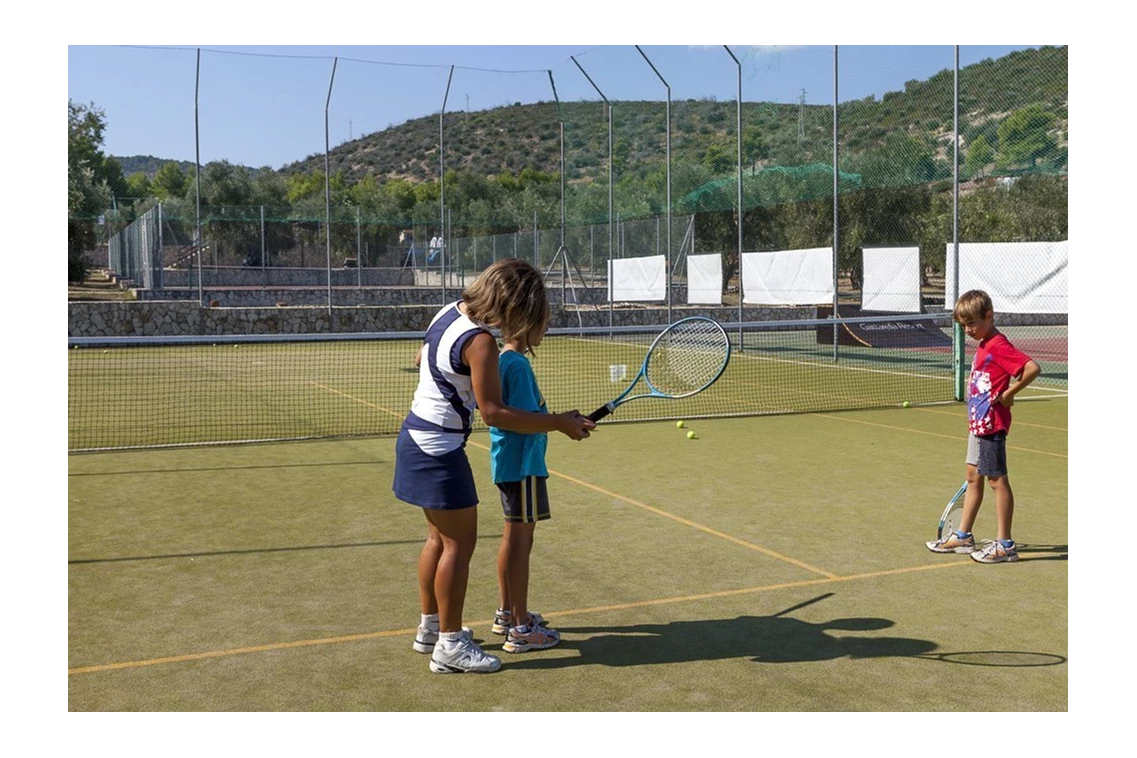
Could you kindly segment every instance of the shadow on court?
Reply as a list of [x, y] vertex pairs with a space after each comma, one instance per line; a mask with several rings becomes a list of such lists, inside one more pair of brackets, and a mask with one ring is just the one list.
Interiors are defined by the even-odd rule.
[[572, 657], [528, 657], [516, 663], [508, 656], [509, 669], [552, 669], [580, 665], [628, 666], [739, 658], [745, 657], [756, 663], [782, 663], [889, 657], [909, 657], [927, 654], [939, 647], [932, 641], [899, 637], [832, 635], [832, 631], [857, 633], [878, 631], [894, 626], [894, 621], [881, 618], [844, 618], [821, 623], [811, 623], [780, 615], [770, 616], [742, 616], [728, 620], [686, 621], [616, 627], [557, 627], [565, 635], [595, 635], [582, 640], [563, 639], [556, 649], [575, 649], [579, 655]]
[[1057, 560], [1064, 561], [1068, 560], [1068, 545], [1036, 544], [1023, 543], [1021, 542], [1017, 544], [1017, 549], [1020, 554], [1030, 554], [1028, 558], [1024, 558], [1024, 560]]

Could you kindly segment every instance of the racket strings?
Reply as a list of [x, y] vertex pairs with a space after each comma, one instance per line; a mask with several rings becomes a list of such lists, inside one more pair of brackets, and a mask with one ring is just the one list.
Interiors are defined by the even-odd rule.
[[660, 336], [649, 356], [645, 371], [645, 377], [649, 384], [660, 393], [675, 396], [696, 392], [715, 380], [721, 372], [729, 353], [728, 338], [718, 325], [709, 321], [692, 321], [678, 324]]

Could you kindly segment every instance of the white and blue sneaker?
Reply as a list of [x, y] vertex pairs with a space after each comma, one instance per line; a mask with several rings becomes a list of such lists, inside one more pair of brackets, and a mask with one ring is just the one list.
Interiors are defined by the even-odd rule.
[[501, 666], [500, 658], [485, 653], [464, 629], [455, 645], [447, 646], [444, 641], [435, 645], [429, 666], [432, 672], [441, 674], [490, 673], [498, 671]]
[[983, 540], [984, 547], [979, 551], [971, 553], [970, 557], [977, 562], [984, 563], [1014, 562], [1019, 560], [1017, 545], [1013, 542], [1009, 545], [1004, 545], [999, 539], [993, 540]]
[[[436, 626], [432, 627], [426, 626], [419, 626], [416, 632], [416, 636], [413, 646], [414, 651], [419, 653], [426, 654], [432, 653], [439, 638], [439, 628]], [[472, 636], [473, 630], [469, 627], [463, 626], [462, 631], [467, 634]]]
[[[491, 628], [492, 633], [498, 635], [506, 635], [513, 625], [512, 620], [511, 611], [508, 610], [498, 609], [495, 613], [493, 624]], [[547, 627], [548, 623], [539, 612], [529, 611], [530, 620], [530, 624], [534, 626]]]

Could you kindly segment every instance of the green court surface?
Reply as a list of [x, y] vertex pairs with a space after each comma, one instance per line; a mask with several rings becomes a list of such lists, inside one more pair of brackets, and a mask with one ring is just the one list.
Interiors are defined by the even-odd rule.
[[[495, 559], [502, 518], [489, 475], [488, 436], [475, 431], [468, 448], [481, 493], [479, 546], [473, 558], [465, 619], [489, 651], [503, 655], [502, 671], [488, 676], [439, 676], [410, 647], [419, 612], [415, 571], [425, 529], [421, 512], [391, 496], [394, 437], [78, 454], [68, 457], [68, 706], [71, 711], [1062, 711], [1068, 710], [1067, 395], [1032, 387], [1019, 398], [1008, 443], [1020, 562], [993, 566], [925, 550], [943, 506], [963, 480], [966, 424], [961, 404], [724, 419], [606, 424], [582, 443], [551, 434], [549, 455], [552, 519], [537, 527], [529, 602], [564, 634], [553, 650], [506, 655], [489, 625], [497, 603]], [[989, 491], [976, 526], [977, 537], [995, 537], [994, 497]]]

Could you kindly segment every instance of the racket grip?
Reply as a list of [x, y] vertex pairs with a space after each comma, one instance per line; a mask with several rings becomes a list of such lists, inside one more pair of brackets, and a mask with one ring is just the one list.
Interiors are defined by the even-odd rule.
[[611, 413], [612, 409], [608, 404], [599, 408], [586, 417], [595, 422], [597, 422]]

